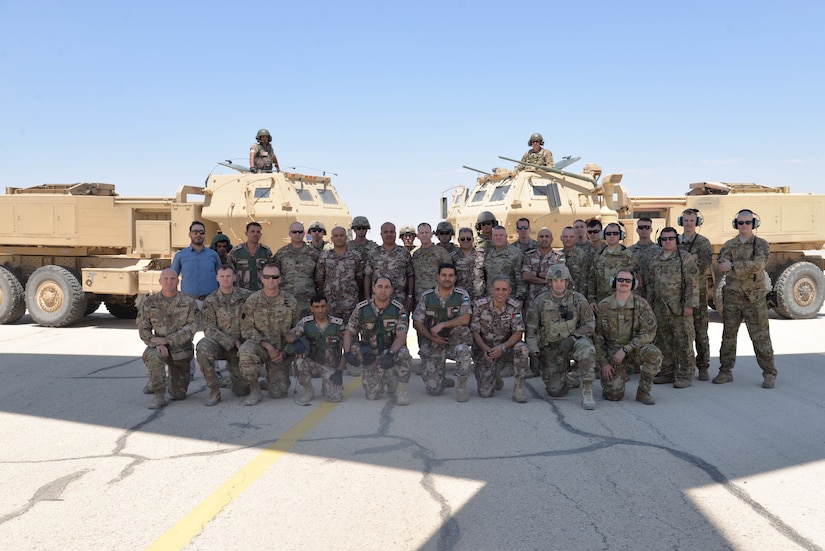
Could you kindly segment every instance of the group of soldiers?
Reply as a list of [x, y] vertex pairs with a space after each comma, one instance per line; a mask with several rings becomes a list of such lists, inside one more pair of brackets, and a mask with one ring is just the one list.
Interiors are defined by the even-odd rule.
[[[326, 227], [317, 221], [309, 225], [310, 241], [299, 221], [289, 226], [289, 243], [274, 253], [260, 242], [263, 228], [255, 221], [246, 226], [246, 242], [233, 246], [221, 233], [204, 247], [205, 226], [196, 220], [190, 227], [190, 247], [177, 252], [171, 267], [160, 274], [161, 292], [146, 298], [137, 319], [150, 381], [144, 391], [156, 395], [149, 408], [163, 408], [167, 389], [173, 400], [185, 398], [189, 382], [189, 366], [195, 353], [210, 391], [206, 406], [222, 401], [217, 360], [227, 362], [231, 392], [251, 406], [261, 402], [263, 389], [274, 399], [287, 396], [293, 371], [304, 392], [297, 401], [305, 404], [314, 398], [313, 377], [322, 377], [322, 395], [334, 402], [343, 396], [343, 374], [361, 376], [367, 399], [381, 399], [386, 391], [395, 394], [398, 405], [409, 405], [408, 389], [413, 363], [406, 345], [410, 319], [418, 337], [421, 374], [427, 394], [437, 395], [454, 386], [457, 402], [468, 401], [467, 379], [474, 374], [479, 395], [487, 398], [503, 388], [503, 377], [514, 376], [513, 401], [525, 403], [524, 379], [540, 375], [550, 396], [559, 398], [580, 385], [583, 409], [594, 410], [593, 381], [599, 377], [605, 400], [622, 400], [630, 374], [641, 373], [635, 400], [652, 405], [651, 384], [672, 383], [675, 388], [688, 388], [698, 367], [698, 380], [709, 380], [709, 355], [706, 278], [713, 254], [711, 243], [696, 230], [702, 223], [701, 212], [689, 208], [677, 219], [684, 232], [666, 226], [653, 242], [651, 218], [637, 218], [638, 243], [624, 247], [625, 229], [621, 224], [579, 220], [561, 232], [562, 250], [553, 249], [553, 231], [542, 227], [532, 240], [528, 218], [516, 221], [517, 239], [508, 244], [506, 230], [487, 210], [479, 215], [474, 230], [465, 226], [456, 233], [450, 222], [401, 227], [401, 246], [393, 222], [381, 224], [379, 244], [366, 238], [371, 225], [365, 216], [356, 216], [351, 223], [352, 240], [344, 227], [332, 227], [328, 243]], [[753, 234], [759, 222], [750, 210], [742, 210], [733, 222], [740, 234], [722, 247], [717, 266], [726, 278], [720, 373], [712, 381], [718, 384], [732, 381], [738, 326], [745, 320], [768, 388], [774, 387], [776, 374], [768, 328], [763, 271], [769, 256], [767, 243]], [[539, 147], [544, 141], [536, 134], [531, 153], [552, 164], [552, 154]], [[456, 382], [445, 374], [446, 359], [456, 361]], [[204, 335], [195, 348], [191, 339], [201, 329]]]

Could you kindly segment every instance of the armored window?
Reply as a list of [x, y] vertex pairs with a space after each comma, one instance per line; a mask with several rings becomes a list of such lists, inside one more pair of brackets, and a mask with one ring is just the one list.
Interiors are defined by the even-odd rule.
[[553, 207], [557, 207], [561, 206], [561, 202], [557, 183], [551, 183], [547, 185], [532, 185], [534, 197], [548, 197], [550, 203]]
[[256, 199], [269, 198], [270, 196], [270, 188], [268, 187], [266, 188], [256, 188], [254, 194], [254, 198]]
[[296, 191], [301, 201], [310, 202], [314, 201], [311, 192], [307, 189], [298, 189]]
[[486, 188], [485, 190], [481, 190], [476, 192], [475, 193], [472, 200], [473, 203], [482, 201], [484, 197], [486, 194]]
[[335, 195], [332, 190], [326, 189], [318, 189], [318, 193], [321, 199], [324, 204], [333, 205], [337, 205], [338, 203], [337, 199]]
[[490, 199], [491, 202], [496, 201], [503, 201], [509, 191], [510, 187], [509, 185], [503, 185], [505, 186], [500, 186], [495, 189]]

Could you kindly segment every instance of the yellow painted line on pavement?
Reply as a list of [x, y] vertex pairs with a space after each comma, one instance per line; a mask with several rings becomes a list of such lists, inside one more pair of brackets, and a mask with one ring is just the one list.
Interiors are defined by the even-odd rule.
[[[195, 537], [225, 508], [229, 505], [293, 447], [297, 442], [316, 426], [340, 404], [324, 401], [257, 456], [198, 505], [182, 519], [174, 525], [150, 545], [147, 550], [167, 551], [183, 549]], [[361, 385], [361, 377], [356, 377], [344, 386], [345, 398]]]

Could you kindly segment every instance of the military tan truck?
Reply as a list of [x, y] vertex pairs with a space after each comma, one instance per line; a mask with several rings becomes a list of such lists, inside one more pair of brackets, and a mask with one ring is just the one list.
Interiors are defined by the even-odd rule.
[[245, 241], [245, 226], [250, 221], [259, 221], [263, 228], [262, 242], [275, 250], [288, 242], [288, 226], [296, 221], [308, 224], [318, 219], [329, 228], [335, 225], [349, 226], [352, 217], [328, 177], [293, 173], [250, 173], [246, 167], [219, 162], [235, 170], [232, 174], [209, 174], [205, 186], [181, 186], [174, 197], [121, 197], [115, 191], [115, 185], [101, 183], [47, 184], [26, 188], [6, 187], [6, 195], [0, 195], [0, 323], [15, 323], [28, 311], [32, 319], [40, 325], [57, 327], [70, 325], [98, 308], [103, 301], [111, 314], [120, 318], [134, 318], [137, 313], [136, 299], [140, 295], [159, 291], [159, 271], [169, 266], [176, 251], [189, 245], [188, 227], [193, 220], [203, 221], [207, 231], [207, 243], [218, 231], [226, 234], [235, 245]]
[[[598, 218], [603, 224], [618, 221], [626, 227], [626, 246], [636, 241], [635, 220], [644, 216], [651, 217], [656, 232], [667, 226], [678, 227], [678, 218], [686, 208], [698, 209], [703, 219], [699, 232], [710, 240], [717, 254], [726, 241], [739, 233], [731, 225], [740, 209], [747, 208], [755, 212], [761, 223], [756, 233], [771, 244], [771, 258], [766, 270], [771, 279], [776, 296], [775, 312], [786, 318], [801, 319], [815, 317], [825, 301], [825, 279], [822, 247], [825, 243], [825, 195], [791, 193], [789, 187], [770, 187], [747, 183], [732, 184], [705, 182], [691, 184], [683, 196], [631, 197], [623, 187], [621, 174], [609, 174], [602, 178], [600, 166], [588, 163], [580, 175], [562, 170], [577, 159], [565, 158], [553, 168], [529, 164], [504, 157], [499, 158], [517, 163], [515, 170], [498, 168], [481, 174], [472, 189], [462, 186], [454, 188], [449, 206], [446, 194], [442, 196], [442, 215], [456, 227], [475, 227], [478, 213], [490, 210], [507, 230], [510, 241], [517, 237], [515, 222], [522, 217], [530, 220], [533, 237], [542, 226], [550, 227], [556, 236], [577, 219]], [[713, 296], [715, 269], [708, 274], [709, 296]]]

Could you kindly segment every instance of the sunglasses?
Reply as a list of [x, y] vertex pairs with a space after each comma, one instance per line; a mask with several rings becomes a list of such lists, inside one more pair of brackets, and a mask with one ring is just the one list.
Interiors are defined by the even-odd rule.
[[590, 234], [595, 234], [600, 233], [601, 230], [595, 229], [591, 229], [586, 231]]
[[651, 230], [652, 228], [652, 226], [648, 225], [641, 225], [637, 226], [637, 229], [642, 230]]
[[628, 278], [618, 277], [616, 279], [617, 282], [624, 283], [632, 283], [633, 279], [632, 278]]
[[618, 231], [606, 231], [604, 232], [605, 236], [616, 236], [620, 235], [620, 232]]
[[534, 140], [530, 143], [541, 143], [540, 140]]
[[190, 233], [202, 235], [206, 233], [205, 232], [204, 230], [191, 230]]
[[517, 230], [529, 230], [529, 226], [517, 226]]
[[325, 231], [319, 228], [312, 228], [308, 231], [311, 232], [322, 232]]
[[663, 241], [667, 241], [676, 240], [677, 238], [677, 236], [662, 236], [659, 238]]
[[466, 242], [473, 241], [473, 238], [471, 237], [460, 237], [457, 239], [461, 242]]
[[437, 235], [441, 236], [442, 235], [451, 235], [451, 232], [445, 231], [441, 231], [437, 232]]
[[753, 220], [737, 220], [737, 225], [741, 226], [744, 225], [751, 225], [753, 224]]
[[305, 232], [302, 230], [290, 230], [290, 233], [295, 234], [302, 234]]
[[491, 221], [485, 221], [480, 223], [481, 226], [492, 226], [493, 224], [493, 222]]
[[370, 228], [366, 227], [360, 226], [356, 226], [351, 228], [354, 230], [367, 230]]
[[263, 274], [260, 276], [264, 279], [280, 279], [281, 276], [279, 275]]

